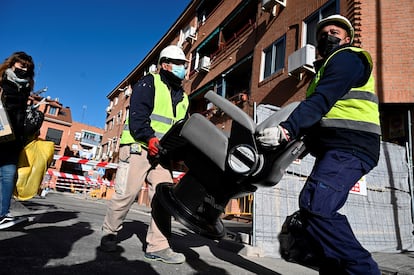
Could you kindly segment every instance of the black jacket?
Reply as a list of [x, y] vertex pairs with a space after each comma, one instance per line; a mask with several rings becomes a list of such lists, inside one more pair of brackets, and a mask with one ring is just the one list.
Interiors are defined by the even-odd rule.
[[24, 137], [23, 133], [24, 125], [25, 112], [27, 107], [27, 103], [30, 92], [30, 87], [24, 87], [19, 89], [17, 85], [13, 82], [8, 80], [4, 77], [0, 84], [3, 90], [2, 95], [2, 100], [4, 107], [7, 111], [10, 122], [13, 132], [15, 136], [15, 140], [3, 143], [0, 143], [0, 165], [8, 164], [13, 163], [17, 163], [18, 156], [24, 145]]
[[319, 122], [326, 113], [332, 108], [336, 101], [346, 94], [353, 87], [357, 87], [362, 85], [366, 82], [370, 75], [370, 70], [365, 58], [350, 50], [345, 50], [340, 52], [333, 56], [325, 68], [324, 73], [317, 86], [314, 93], [300, 104], [294, 111], [286, 121], [281, 123], [281, 126], [288, 130], [293, 138], [304, 135], [306, 144], [311, 153], [317, 157], [332, 149], [351, 152], [373, 165], [377, 163], [379, 158], [380, 140], [379, 135], [366, 132], [340, 128], [326, 128], [320, 127]]
[[[154, 100], [155, 94], [154, 79], [152, 74], [148, 74], [138, 81], [134, 86], [130, 101], [129, 124], [130, 132], [134, 139], [146, 142], [152, 137], [154, 137], [154, 131], [149, 124], [151, 123], [150, 116], [154, 107]], [[174, 112], [177, 104], [183, 100], [184, 96], [184, 92], [181, 86], [177, 89], [173, 89], [171, 84], [170, 86], [167, 79], [161, 72], [161, 79], [170, 89], [173, 107]]]

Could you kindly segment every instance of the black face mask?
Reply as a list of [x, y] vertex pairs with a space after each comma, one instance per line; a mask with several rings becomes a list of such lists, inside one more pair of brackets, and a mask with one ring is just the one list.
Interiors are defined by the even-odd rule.
[[29, 74], [28, 75], [28, 71], [20, 69], [21, 68], [15, 68], [14, 71], [15, 74], [18, 78], [23, 79], [27, 78]]
[[341, 45], [339, 45], [341, 39], [331, 35], [324, 34], [318, 41], [318, 44], [317, 48], [320, 55], [321, 56], [325, 58], [326, 57], [334, 50]]

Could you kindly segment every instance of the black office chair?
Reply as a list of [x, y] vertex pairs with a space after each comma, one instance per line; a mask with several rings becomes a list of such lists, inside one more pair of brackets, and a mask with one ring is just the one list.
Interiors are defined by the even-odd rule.
[[262, 148], [256, 141], [256, 134], [264, 128], [275, 126], [286, 119], [299, 103], [292, 103], [280, 109], [258, 125], [244, 112], [234, 104], [210, 90], [204, 97], [233, 119], [229, 136], [219, 129], [203, 115], [196, 113], [192, 115], [187, 119], [179, 122], [159, 141], [162, 148], [159, 161], [163, 165], [169, 165], [171, 160], [183, 160], [189, 170], [181, 179], [178, 184], [166, 183], [159, 184], [152, 203], [152, 208], [163, 207], [181, 223], [200, 235], [213, 239], [221, 239], [225, 234], [225, 229], [220, 217], [230, 199], [241, 196], [247, 193], [255, 192], [258, 186], [274, 186], [280, 181], [287, 167], [296, 159], [304, 155], [305, 147], [301, 138], [280, 146], [273, 150]]

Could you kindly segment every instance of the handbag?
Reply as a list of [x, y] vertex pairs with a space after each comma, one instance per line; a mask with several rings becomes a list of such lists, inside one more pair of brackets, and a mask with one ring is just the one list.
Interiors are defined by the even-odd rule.
[[31, 136], [37, 133], [40, 129], [44, 120], [44, 113], [40, 111], [37, 107], [33, 106], [29, 106], [26, 110], [25, 118], [24, 123], [24, 135], [27, 136]]
[[305, 224], [301, 212], [298, 210], [286, 218], [285, 222], [283, 223], [281, 231], [278, 237], [280, 244], [280, 251], [281, 257], [287, 261], [296, 263], [310, 267], [319, 267], [322, 260], [321, 257], [321, 251], [319, 246], [305, 230]]
[[15, 198], [18, 200], [28, 200], [32, 198], [38, 193], [44, 176], [48, 168], [51, 164], [53, 160], [54, 150], [54, 143], [51, 141], [46, 141], [39, 139], [35, 139], [26, 145], [19, 156], [17, 175], [18, 174], [16, 185], [13, 193]]
[[0, 143], [11, 141], [15, 139], [15, 138], [6, 109], [4, 108], [2, 100], [2, 90], [0, 86]]

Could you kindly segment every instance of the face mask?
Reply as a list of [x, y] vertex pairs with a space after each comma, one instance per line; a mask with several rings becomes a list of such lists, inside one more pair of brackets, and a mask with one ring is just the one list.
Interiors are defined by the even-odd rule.
[[178, 65], [172, 64], [172, 68], [171, 72], [177, 77], [182, 80], [182, 78], [183, 80], [186, 74], [186, 70], [184, 66], [185, 65]]
[[27, 78], [28, 75], [28, 71], [20, 69], [21, 68], [15, 68], [14, 71], [15, 75], [19, 78], [23, 79]]
[[319, 53], [322, 57], [326, 57], [335, 49], [340, 46], [339, 44], [341, 40], [341, 39], [331, 35], [324, 35], [318, 40], [318, 44], [317, 48]]

